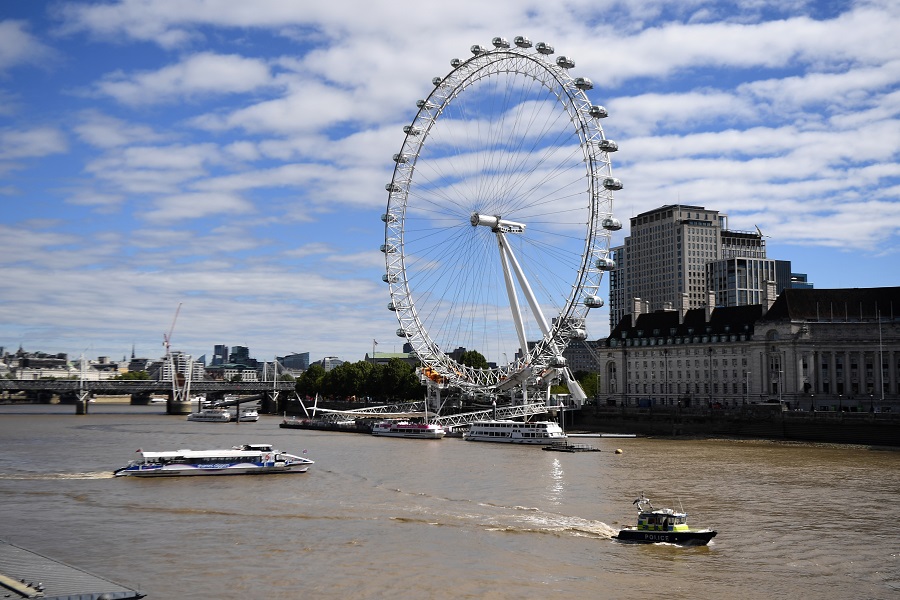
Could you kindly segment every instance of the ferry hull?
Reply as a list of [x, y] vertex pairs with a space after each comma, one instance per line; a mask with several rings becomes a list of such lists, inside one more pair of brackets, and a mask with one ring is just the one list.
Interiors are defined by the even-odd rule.
[[304, 473], [308, 471], [309, 465], [302, 464], [300, 465], [278, 466], [232, 466], [217, 468], [185, 466], [145, 467], [141, 469], [126, 467], [114, 471], [114, 476], [151, 477], [204, 476], [225, 475], [255, 475], [297, 473]]
[[633, 529], [622, 529], [619, 533], [616, 539], [626, 542], [639, 543], [667, 543], [687, 546], [700, 545], [707, 545], [714, 536], [718, 533], [714, 530], [683, 531], [679, 532], [669, 531], [644, 531]]
[[509, 438], [503, 438], [475, 435], [464, 435], [464, 439], [468, 441], [480, 442], [513, 444], [547, 446], [565, 440], [565, 438], [557, 437], [550, 439]]
[[382, 432], [373, 432], [373, 435], [380, 437], [389, 437], [413, 439], [441, 439], [446, 435], [443, 433], [428, 432], [418, 433], [394, 433], [390, 432], [386, 433]]

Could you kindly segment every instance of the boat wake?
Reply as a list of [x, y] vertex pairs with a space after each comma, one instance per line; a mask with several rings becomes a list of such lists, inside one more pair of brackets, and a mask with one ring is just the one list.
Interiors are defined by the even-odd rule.
[[62, 473], [0, 473], [0, 480], [30, 480], [34, 481], [45, 480], [85, 480], [108, 479], [115, 477], [111, 472], [105, 470], [100, 472]]

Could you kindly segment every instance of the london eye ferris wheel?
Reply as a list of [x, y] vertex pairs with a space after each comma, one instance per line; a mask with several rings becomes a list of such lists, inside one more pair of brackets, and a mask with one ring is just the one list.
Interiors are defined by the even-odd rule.
[[[587, 313], [604, 305], [598, 291], [604, 273], [616, 267], [609, 255], [611, 232], [622, 228], [612, 212], [613, 192], [623, 186], [612, 174], [610, 156], [618, 145], [605, 137], [600, 121], [608, 115], [604, 107], [592, 104], [586, 93], [594, 87], [589, 79], [570, 75], [575, 63], [569, 56], [554, 56], [553, 46], [518, 36], [512, 45], [503, 38], [493, 38], [492, 47], [472, 46], [470, 59], [452, 59], [450, 73], [433, 79], [431, 92], [417, 103], [418, 110], [411, 123], [403, 128], [405, 136], [397, 154], [384, 216], [385, 281], [390, 289], [390, 308], [399, 321], [398, 336], [407, 339], [431, 379], [469, 391], [492, 392], [515, 386], [538, 385], [551, 373], [566, 369], [562, 352], [572, 340], [584, 339]], [[475, 368], [451, 357], [461, 349], [476, 350], [487, 359], [489, 367]]]

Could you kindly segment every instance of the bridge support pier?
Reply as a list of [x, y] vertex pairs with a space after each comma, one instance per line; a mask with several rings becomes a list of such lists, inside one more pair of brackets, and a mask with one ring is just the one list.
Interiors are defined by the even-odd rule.
[[273, 392], [263, 392], [261, 396], [260, 405], [260, 412], [266, 414], [280, 414], [280, 407], [278, 406], [279, 392]]

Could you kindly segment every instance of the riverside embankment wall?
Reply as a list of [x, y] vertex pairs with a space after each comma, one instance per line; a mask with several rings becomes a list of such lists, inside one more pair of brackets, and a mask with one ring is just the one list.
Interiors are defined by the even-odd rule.
[[623, 433], [664, 436], [726, 436], [834, 443], [842, 443], [900, 447], [900, 415], [890, 413], [816, 412], [785, 411], [765, 409], [690, 411], [685, 410], [629, 409], [598, 407], [586, 407], [571, 414], [573, 421], [567, 428], [594, 432]]

